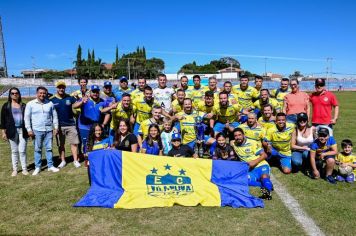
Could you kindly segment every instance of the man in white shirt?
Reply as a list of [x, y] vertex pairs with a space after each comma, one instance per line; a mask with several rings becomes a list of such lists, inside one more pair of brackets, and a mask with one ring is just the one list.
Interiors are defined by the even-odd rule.
[[168, 113], [170, 113], [172, 109], [172, 102], [174, 95], [175, 97], [175, 92], [173, 88], [168, 88], [167, 85], [167, 79], [165, 74], [159, 74], [158, 77], [158, 88], [154, 89], [153, 92], [154, 99], [157, 103], [161, 105], [162, 109]]

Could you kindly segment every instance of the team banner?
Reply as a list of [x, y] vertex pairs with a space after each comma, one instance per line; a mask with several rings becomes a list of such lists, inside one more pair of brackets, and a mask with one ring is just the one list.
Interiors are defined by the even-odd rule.
[[241, 207], [253, 208], [254, 207], [264, 207], [263, 200], [250, 195], [248, 184], [248, 164], [240, 162], [186, 158], [179, 158], [155, 156], [137, 153], [125, 152], [114, 150], [100, 150], [91, 152], [89, 156], [91, 180], [91, 187], [83, 198], [75, 204], [75, 207], [91, 207], [124, 208], [128, 209], [158, 207], [169, 207], [175, 204], [186, 206], [228, 206], [236, 208]]

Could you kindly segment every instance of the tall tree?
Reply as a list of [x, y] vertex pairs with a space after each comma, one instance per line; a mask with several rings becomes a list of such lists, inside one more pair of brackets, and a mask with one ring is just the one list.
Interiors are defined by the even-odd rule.
[[144, 46], [142, 50], [144, 59], [146, 59], [146, 51]]
[[118, 64], [119, 62], [119, 57], [118, 46], [116, 46], [115, 57], [115, 64]]

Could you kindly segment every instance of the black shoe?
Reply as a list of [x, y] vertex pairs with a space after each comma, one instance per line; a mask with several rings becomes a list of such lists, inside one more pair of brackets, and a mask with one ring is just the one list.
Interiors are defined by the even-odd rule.
[[270, 191], [269, 190], [265, 188], [261, 188], [261, 193], [263, 194], [259, 197], [262, 199], [268, 200], [272, 200], [272, 196]]

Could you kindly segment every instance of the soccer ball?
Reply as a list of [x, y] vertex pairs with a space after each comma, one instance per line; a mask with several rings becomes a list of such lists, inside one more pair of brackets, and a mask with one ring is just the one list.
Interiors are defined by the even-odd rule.
[[342, 175], [350, 175], [352, 173], [353, 169], [351, 166], [349, 166], [343, 167], [339, 166], [339, 173]]

